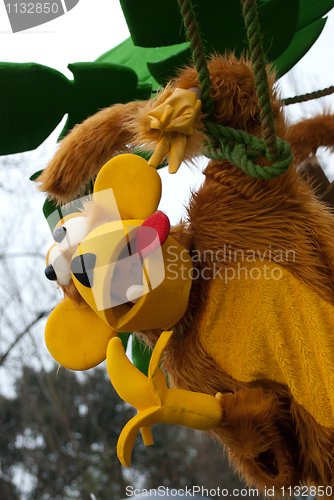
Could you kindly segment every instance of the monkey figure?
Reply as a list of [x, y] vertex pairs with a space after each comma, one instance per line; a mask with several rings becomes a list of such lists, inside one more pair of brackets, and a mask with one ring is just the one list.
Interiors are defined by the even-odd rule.
[[[171, 387], [215, 396], [218, 392], [221, 417], [212, 432], [227, 447], [231, 461], [250, 485], [254, 485], [260, 490], [275, 486], [275, 496], [281, 496], [283, 487], [299, 485], [334, 486], [333, 448], [334, 444], [334, 239], [334, 217], [328, 207], [316, 198], [312, 185], [299, 174], [298, 166], [321, 146], [334, 149], [334, 116], [328, 113], [288, 126], [279, 94], [274, 84], [274, 76], [269, 70], [268, 77], [277, 136], [290, 143], [294, 159], [287, 172], [273, 179], [261, 180], [247, 175], [228, 161], [211, 160], [204, 171], [205, 181], [198, 191], [192, 194], [185, 219], [170, 229], [170, 236], [189, 253], [192, 263], [193, 277], [186, 310], [170, 328], [174, 332], [167, 345], [162, 365], [167, 374]], [[160, 132], [151, 127], [154, 111], [168, 100], [177, 89], [196, 89], [200, 86], [196, 69], [189, 65], [154, 98], [148, 101], [116, 105], [101, 111], [76, 127], [61, 143], [58, 151], [38, 180], [41, 190], [60, 203], [66, 203], [80, 195], [88, 183], [112, 157], [139, 147], [152, 151], [161, 139]], [[251, 63], [245, 58], [238, 59], [232, 54], [212, 56], [208, 65], [212, 82], [211, 96], [214, 101], [216, 122], [261, 137], [260, 114]], [[184, 159], [190, 161], [199, 155], [204, 140], [203, 113], [199, 111], [193, 122], [193, 132], [183, 141]], [[146, 343], [155, 346], [163, 330], [147, 327], [139, 333]], [[84, 301], [72, 280], [61, 288], [73, 303], [80, 304]], [[265, 166], [265, 160], [259, 157], [257, 164]]]

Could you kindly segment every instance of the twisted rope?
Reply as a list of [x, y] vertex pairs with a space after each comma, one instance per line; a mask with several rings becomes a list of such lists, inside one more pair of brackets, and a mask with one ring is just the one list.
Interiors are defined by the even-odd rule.
[[283, 104], [285, 105], [289, 105], [291, 104], [304, 102], [315, 99], [323, 97], [331, 94], [334, 93], [334, 86], [330, 86], [322, 90], [312, 92], [284, 99], [283, 100]]
[[[287, 170], [292, 160], [292, 153], [289, 145], [276, 137], [265, 64], [263, 56], [262, 43], [256, 7], [256, 0], [242, 0], [246, 26], [255, 78], [256, 90], [259, 100], [261, 123], [263, 131], [263, 139], [258, 139], [241, 131], [218, 125], [214, 121], [214, 104], [209, 94], [212, 86], [201, 40], [192, 5], [191, 0], [179, 0], [179, 3], [196, 68], [198, 72], [203, 100], [203, 111], [208, 114], [205, 124], [209, 140], [206, 145], [205, 156], [219, 160], [228, 160], [240, 168], [247, 174], [262, 179], [274, 178]], [[276, 162], [270, 166], [261, 167], [254, 163], [259, 156], [263, 156], [269, 163]]]
[[210, 96], [212, 85], [208, 68], [204, 52], [203, 46], [195, 16], [193, 9], [191, 0], [179, 0], [179, 3], [184, 22], [187, 37], [190, 42], [190, 46], [201, 86], [202, 98], [201, 96], [203, 112], [208, 115], [206, 119], [214, 121], [214, 102]]
[[274, 121], [270, 101], [270, 96], [265, 63], [263, 55], [263, 51], [261, 35], [256, 6], [256, 1], [252, 0], [243, 0], [243, 11], [249, 44], [249, 46], [255, 79], [256, 89], [257, 95], [259, 99], [260, 111], [260, 116], [262, 124], [263, 136], [266, 142], [268, 159], [270, 161], [276, 161], [278, 158], [278, 150], [276, 140]]

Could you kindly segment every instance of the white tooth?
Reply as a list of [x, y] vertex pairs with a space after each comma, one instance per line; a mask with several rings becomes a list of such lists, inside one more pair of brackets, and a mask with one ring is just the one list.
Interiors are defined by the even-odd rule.
[[136, 303], [142, 295], [143, 293], [143, 285], [133, 285], [129, 287], [126, 292], [126, 296], [129, 302]]

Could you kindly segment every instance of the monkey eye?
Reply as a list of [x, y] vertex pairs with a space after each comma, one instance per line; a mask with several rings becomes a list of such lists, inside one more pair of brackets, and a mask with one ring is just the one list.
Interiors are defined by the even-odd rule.
[[53, 232], [53, 236], [54, 240], [58, 243], [61, 243], [65, 237], [67, 230], [65, 226], [59, 226], [61, 227], [56, 227], [54, 231]]
[[71, 280], [71, 270], [69, 265], [62, 254], [65, 251], [78, 245], [88, 234], [88, 227], [86, 217], [80, 214], [81, 215], [74, 216], [65, 221], [63, 225], [55, 228], [53, 234], [55, 245], [50, 249], [47, 260], [47, 266], [45, 269], [45, 275], [49, 280], [56, 281], [61, 285], [65, 286], [69, 284]]
[[96, 262], [96, 255], [92, 253], [86, 253], [77, 256], [72, 260], [71, 265], [71, 270], [75, 278], [84, 286], [88, 288], [92, 288], [93, 282], [94, 269]]
[[53, 237], [58, 246], [60, 250], [64, 250], [78, 244], [87, 236], [88, 232], [87, 218], [81, 214], [80, 216], [76, 216], [69, 219], [61, 226], [56, 227], [53, 233]]

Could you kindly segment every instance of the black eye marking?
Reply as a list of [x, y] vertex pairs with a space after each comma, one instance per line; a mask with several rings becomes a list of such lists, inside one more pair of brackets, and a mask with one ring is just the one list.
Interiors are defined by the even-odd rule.
[[53, 237], [56, 242], [59, 243], [64, 240], [67, 231], [65, 227], [63, 226], [59, 226], [61, 227], [57, 227], [53, 232]]
[[56, 281], [57, 279], [57, 277], [54, 269], [52, 265], [50, 263], [45, 269], [45, 275], [47, 278], [48, 279], [52, 281]]
[[71, 263], [71, 270], [76, 279], [85, 287], [92, 288], [93, 284], [93, 277], [94, 269], [96, 262], [96, 255], [91, 253], [87, 253], [78, 256], [73, 259]]

